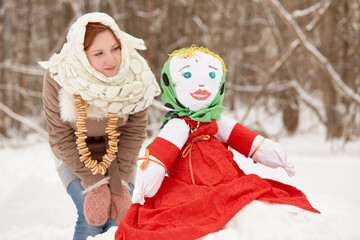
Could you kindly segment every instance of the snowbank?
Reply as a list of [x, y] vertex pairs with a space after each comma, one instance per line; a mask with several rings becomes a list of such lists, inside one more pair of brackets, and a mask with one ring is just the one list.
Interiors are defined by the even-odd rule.
[[[76, 210], [57, 176], [51, 154], [47, 142], [34, 138], [22, 143], [22, 148], [8, 148], [0, 149], [1, 162], [0, 187], [0, 240], [16, 240], [20, 239], [35, 240], [49, 239], [56, 240], [72, 239], [73, 230], [76, 219]], [[283, 138], [279, 141], [287, 151], [289, 159], [295, 164], [297, 174], [290, 179], [282, 169], [269, 169], [244, 158], [238, 154], [235, 155], [236, 160], [240, 162], [243, 170], [247, 173], [255, 173], [263, 177], [275, 179], [295, 186], [304, 191], [313, 205], [320, 210], [329, 223], [336, 229], [344, 240], [360, 240], [360, 230], [357, 225], [360, 221], [360, 193], [359, 189], [360, 183], [360, 141], [354, 142], [347, 145], [345, 152], [335, 152], [331, 144], [323, 141], [323, 136], [316, 133]], [[115, 228], [108, 233], [92, 239], [108, 239], [109, 235], [113, 236]]]

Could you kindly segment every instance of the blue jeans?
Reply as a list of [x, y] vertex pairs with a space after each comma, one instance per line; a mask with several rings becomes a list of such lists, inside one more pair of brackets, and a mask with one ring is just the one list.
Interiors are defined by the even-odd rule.
[[85, 240], [89, 236], [94, 236], [105, 232], [113, 226], [117, 226], [115, 220], [110, 217], [104, 225], [100, 226], [93, 226], [88, 224], [85, 218], [84, 213], [84, 205], [85, 195], [82, 193], [84, 190], [80, 183], [80, 179], [78, 178], [70, 183], [67, 188], [68, 193], [71, 197], [77, 209], [78, 217], [75, 227], [74, 235], [73, 236], [73, 240]]

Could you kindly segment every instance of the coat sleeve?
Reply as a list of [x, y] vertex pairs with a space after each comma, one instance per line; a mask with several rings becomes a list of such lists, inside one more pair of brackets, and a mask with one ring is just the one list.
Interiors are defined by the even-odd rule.
[[43, 102], [44, 112], [47, 124], [49, 138], [49, 142], [51, 149], [55, 156], [63, 161], [71, 170], [74, 174], [80, 178], [82, 186], [86, 189], [103, 179], [105, 177], [100, 174], [93, 175], [90, 169], [86, 168], [83, 163], [79, 159], [79, 153], [75, 141], [76, 141], [75, 130], [70, 125], [70, 124], [62, 121], [60, 113], [59, 99], [58, 92], [60, 87], [50, 76], [49, 72], [47, 71], [44, 76], [43, 89]]
[[127, 183], [134, 168], [142, 145], [147, 135], [146, 129], [148, 122], [148, 109], [129, 115], [128, 119], [124, 125], [119, 128], [119, 132], [120, 132], [118, 148], [117, 158], [120, 175], [121, 180], [125, 181]]
[[222, 116], [221, 118], [216, 120], [218, 127], [218, 132], [214, 136], [221, 141], [237, 151], [246, 157], [249, 157], [250, 151], [254, 141], [255, 137], [259, 134], [248, 129], [243, 126], [232, 119]]

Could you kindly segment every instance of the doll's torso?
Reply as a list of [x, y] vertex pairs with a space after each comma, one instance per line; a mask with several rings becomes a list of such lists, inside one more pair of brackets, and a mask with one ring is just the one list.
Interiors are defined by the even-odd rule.
[[213, 136], [217, 133], [218, 129], [215, 119], [209, 123], [201, 123], [185, 119], [192, 130], [186, 143], [177, 157], [171, 169], [169, 169], [169, 176], [176, 178], [189, 184], [203, 185], [208, 186], [215, 186], [222, 183], [225, 183], [244, 174], [233, 160], [233, 154], [224, 143], [223, 143]]

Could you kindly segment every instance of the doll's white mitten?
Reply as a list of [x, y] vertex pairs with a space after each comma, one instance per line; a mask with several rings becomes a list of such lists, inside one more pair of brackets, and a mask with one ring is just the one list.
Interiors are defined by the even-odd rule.
[[254, 140], [251, 149], [249, 156], [251, 158], [256, 162], [258, 162], [268, 167], [275, 168], [279, 167], [283, 168], [290, 177], [295, 174], [294, 165], [290, 162], [287, 159], [286, 153], [280, 144], [271, 140], [258, 135]]
[[[133, 203], [138, 203], [143, 205], [145, 201], [145, 197], [153, 197], [157, 192], [161, 185], [166, 173], [164, 163], [163, 165], [160, 160], [152, 160], [146, 163], [147, 160], [139, 160], [136, 172], [135, 188], [134, 190], [132, 199]], [[153, 159], [155, 157], [149, 156]]]

